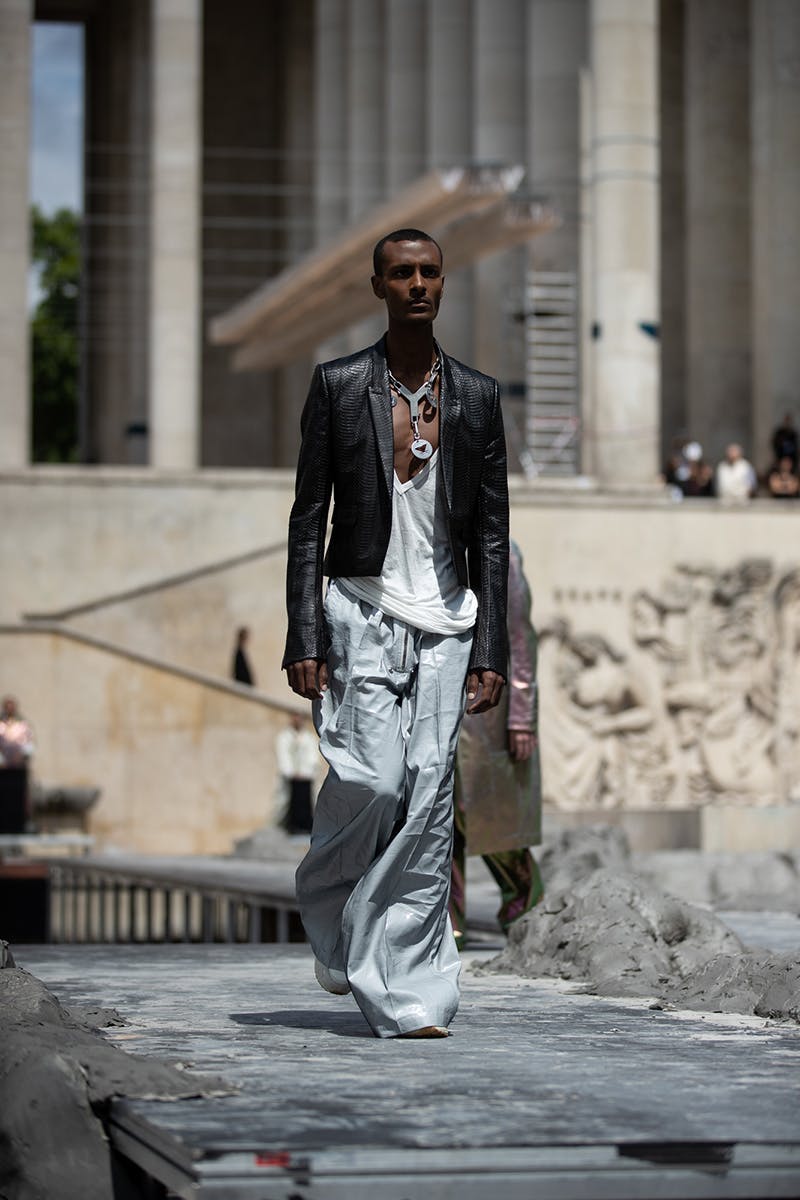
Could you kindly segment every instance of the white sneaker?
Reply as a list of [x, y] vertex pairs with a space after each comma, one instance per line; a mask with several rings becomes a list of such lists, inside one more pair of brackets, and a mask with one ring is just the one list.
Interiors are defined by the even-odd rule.
[[344, 995], [350, 993], [351, 989], [344, 972], [329, 968], [315, 958], [315, 977], [322, 988], [330, 993], [337, 995]]

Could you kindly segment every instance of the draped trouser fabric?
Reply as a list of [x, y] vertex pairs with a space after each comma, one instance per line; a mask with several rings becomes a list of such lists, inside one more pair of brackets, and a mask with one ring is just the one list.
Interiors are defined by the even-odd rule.
[[314, 705], [314, 718], [329, 771], [317, 800], [310, 849], [297, 871], [297, 891], [303, 922], [316, 957], [327, 967], [345, 972], [356, 1001], [376, 1035], [388, 1038], [427, 1025], [449, 1025], [458, 1007], [459, 958], [447, 912], [453, 823], [452, 796], [455, 749], [465, 705], [465, 683], [473, 632], [445, 636], [423, 632], [349, 595], [333, 580], [326, 596], [325, 613], [330, 639], [328, 689]]

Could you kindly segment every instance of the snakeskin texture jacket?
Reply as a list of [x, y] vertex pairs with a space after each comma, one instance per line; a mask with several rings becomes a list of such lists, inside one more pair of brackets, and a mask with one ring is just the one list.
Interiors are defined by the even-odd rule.
[[[327, 651], [322, 602], [322, 576], [380, 576], [390, 536], [394, 471], [393, 429], [384, 338], [372, 347], [316, 367], [301, 421], [302, 441], [298, 465], [295, 500], [290, 517], [287, 582], [288, 633], [283, 666], [308, 658], [323, 659]], [[439, 465], [447, 508], [450, 545], [459, 582], [474, 589], [479, 603], [469, 670], [490, 669], [507, 676], [506, 612], [508, 567], [508, 502], [506, 453], [498, 386], [494, 380], [443, 354]], [[323, 556], [331, 494], [334, 502], [330, 542]]]

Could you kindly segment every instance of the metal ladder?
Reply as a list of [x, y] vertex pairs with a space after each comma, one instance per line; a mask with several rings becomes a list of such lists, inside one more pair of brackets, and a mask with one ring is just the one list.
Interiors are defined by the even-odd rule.
[[566, 476], [578, 474], [580, 461], [580, 429], [578, 284], [576, 273], [532, 270], [528, 274], [525, 292], [525, 341], [526, 383], [525, 438], [532, 465], [528, 474]]

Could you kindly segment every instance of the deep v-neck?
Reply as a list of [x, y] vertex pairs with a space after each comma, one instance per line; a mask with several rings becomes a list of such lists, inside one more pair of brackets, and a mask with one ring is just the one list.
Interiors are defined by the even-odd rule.
[[413, 485], [419, 481], [423, 481], [429, 471], [433, 469], [438, 459], [439, 451], [439, 447], [437, 446], [430, 458], [426, 460], [422, 467], [416, 472], [406, 481], [401, 481], [395, 468], [394, 473], [394, 489], [400, 493], [404, 493]]

